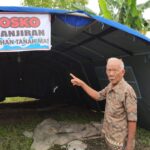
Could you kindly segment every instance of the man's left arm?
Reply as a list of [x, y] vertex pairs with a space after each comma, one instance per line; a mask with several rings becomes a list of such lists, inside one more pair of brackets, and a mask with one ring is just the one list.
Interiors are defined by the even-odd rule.
[[127, 126], [128, 130], [127, 137], [126, 146], [125, 150], [134, 150], [135, 144], [135, 138], [137, 123], [137, 98], [135, 93], [133, 89], [134, 88], [130, 88], [126, 96], [125, 104], [125, 108], [127, 113], [127, 118], [128, 128]]
[[137, 122], [135, 121], [128, 121], [128, 135], [126, 149], [124, 150], [134, 150], [135, 144], [135, 138], [136, 130]]

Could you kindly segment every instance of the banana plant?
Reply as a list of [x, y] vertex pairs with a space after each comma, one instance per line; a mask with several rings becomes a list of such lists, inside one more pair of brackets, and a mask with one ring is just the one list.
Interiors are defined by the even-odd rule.
[[101, 15], [104, 17], [112, 20], [113, 19], [112, 15], [113, 16], [111, 11], [110, 10], [109, 8], [108, 10], [107, 2], [104, 0], [99, 0], [99, 6], [101, 11]]
[[139, 31], [141, 32], [145, 31], [144, 32], [148, 30], [148, 26], [149, 26], [148, 22], [143, 18], [142, 13], [150, 4], [150, 1], [147, 2], [143, 4], [139, 5], [136, 4], [136, 0], [97, 0], [99, 1], [99, 5], [101, 12], [100, 10], [100, 15], [101, 15], [109, 19], [111, 19], [126, 25]]

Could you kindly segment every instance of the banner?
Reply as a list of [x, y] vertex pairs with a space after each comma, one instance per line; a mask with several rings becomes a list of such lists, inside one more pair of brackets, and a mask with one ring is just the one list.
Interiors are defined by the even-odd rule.
[[14, 13], [10, 13], [12, 14], [6, 13], [0, 13], [0, 52], [9, 52], [24, 51], [43, 50], [50, 50], [51, 48], [51, 22], [50, 24], [51, 16], [48, 14], [32, 14]]

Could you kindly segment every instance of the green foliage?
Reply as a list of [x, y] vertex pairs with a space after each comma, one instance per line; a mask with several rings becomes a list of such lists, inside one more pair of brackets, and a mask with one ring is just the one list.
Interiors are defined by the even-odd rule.
[[124, 1], [122, 5], [121, 10], [119, 16], [119, 22], [120, 22], [127, 25], [132, 28], [139, 30], [141, 30], [143, 26], [142, 18], [141, 14], [142, 15], [140, 10], [137, 9], [136, 4], [136, 0], [127, 0], [129, 1]]
[[53, 8], [66, 9], [70, 10], [74, 10], [77, 8], [74, 8], [74, 5], [79, 6], [79, 7], [84, 6], [86, 5], [88, 1], [86, 0], [39, 0], [41, 1], [37, 0], [24, 0], [23, 5], [28, 6], [43, 7]]
[[[143, 4], [141, 4], [137, 6], [136, 1], [137, 0], [98, 0], [100, 9], [100, 15], [105, 17], [106, 18], [119, 22], [137, 30], [141, 32], [146, 32], [150, 27], [148, 22], [143, 18], [142, 13], [144, 10], [150, 6], [150, 1], [147, 2]], [[27, 6], [44, 7], [55, 8], [71, 10], [83, 10], [92, 14], [94, 14], [94, 12], [86, 7], [85, 5], [88, 3], [88, 0], [39, 0], [24, 0], [23, 5]]]
[[111, 19], [112, 19], [112, 16], [110, 11], [108, 10], [106, 1], [104, 0], [99, 0], [99, 6], [101, 10], [102, 15], [106, 18]]
[[[107, 14], [111, 13], [112, 19], [113, 20], [114, 20], [121, 23], [126, 25], [137, 30], [141, 32], [146, 31], [148, 30], [149, 26], [148, 22], [143, 18], [142, 13], [147, 7], [147, 5], [150, 5], [150, 1], [147, 2], [147, 3], [140, 5], [137, 6], [136, 1], [137, 0], [103, 0], [99, 0], [99, 3], [101, 11], [100, 15], [104, 15], [105, 18], [111, 19], [109, 16], [105, 15], [106, 10], [107, 12]], [[106, 4], [105, 5], [101, 5], [102, 1]], [[102, 10], [105, 9], [105, 11]]]

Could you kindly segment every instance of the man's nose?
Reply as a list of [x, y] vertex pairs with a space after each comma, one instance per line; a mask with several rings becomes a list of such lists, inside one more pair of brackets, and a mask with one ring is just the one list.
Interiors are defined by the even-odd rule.
[[115, 72], [111, 71], [110, 70], [109, 75], [113, 76], [115, 74], [113, 73]]

